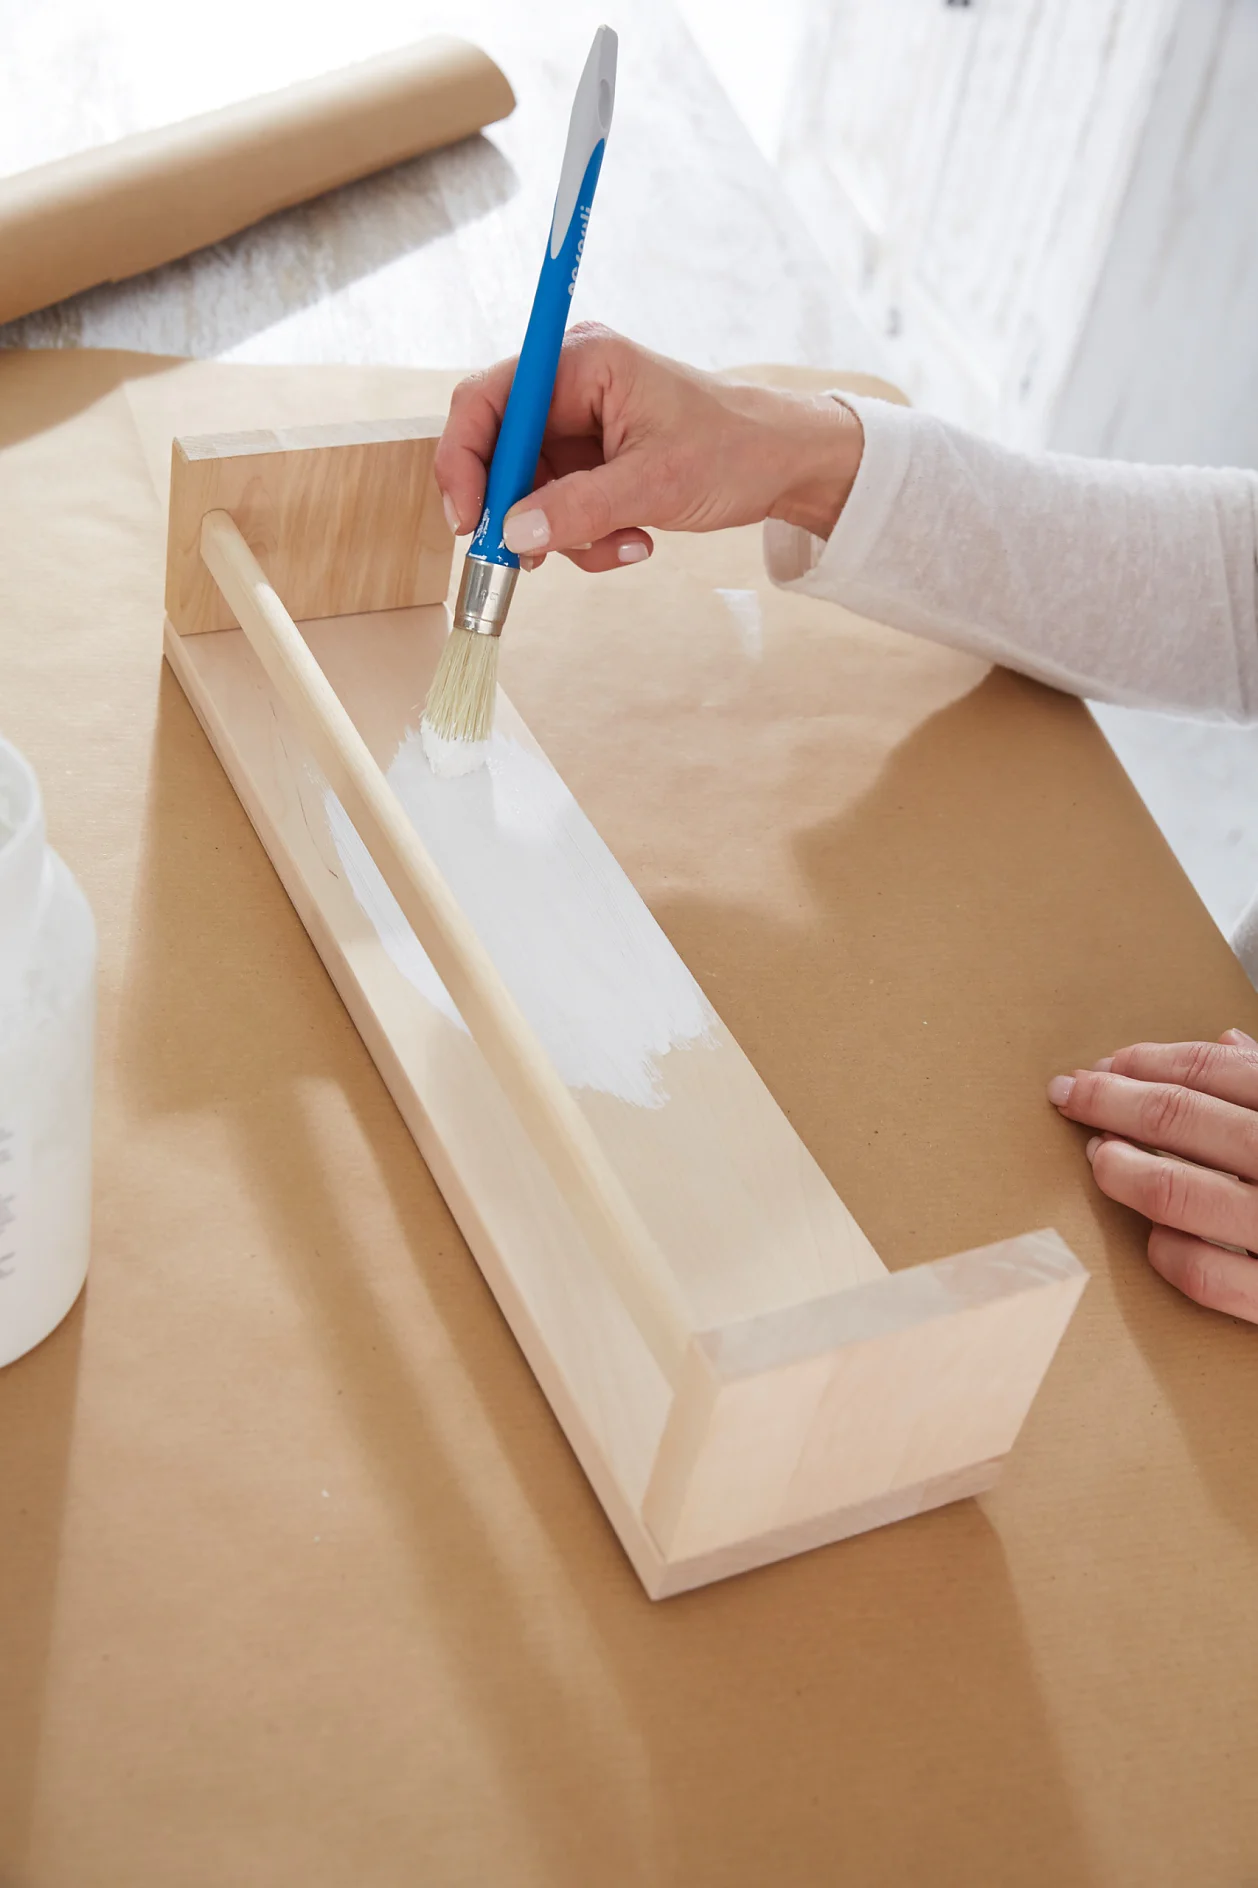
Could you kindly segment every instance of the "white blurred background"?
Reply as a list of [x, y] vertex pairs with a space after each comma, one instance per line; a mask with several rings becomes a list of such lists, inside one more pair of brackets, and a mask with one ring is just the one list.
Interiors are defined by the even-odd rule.
[[[621, 33], [617, 120], [578, 291], [578, 314], [596, 315], [655, 347], [710, 367], [770, 359], [887, 373], [918, 403], [1015, 445], [1165, 461], [1258, 465], [1258, 0], [632, 0], [337, 0], [222, 0], [200, 15], [159, 0], [0, 0], [0, 174], [292, 81], [442, 29], [476, 39], [501, 62], [517, 91], [518, 111], [483, 135], [297, 209], [137, 281], [99, 289], [0, 329], [0, 345], [109, 346], [243, 360], [354, 360], [469, 367], [514, 349], [523, 327], [574, 83], [594, 26], [605, 16]], [[1258, 885], [1258, 732], [1105, 708], [1098, 716], [1211, 912], [1226, 932]]]
[[[1154, 462], [1258, 465], [1258, 0], [907, 0], [677, 0], [694, 38], [887, 359], [889, 373], [917, 403], [1011, 444]], [[1103, 707], [1096, 713], [1221, 928], [1229, 932], [1258, 886], [1258, 732]]]

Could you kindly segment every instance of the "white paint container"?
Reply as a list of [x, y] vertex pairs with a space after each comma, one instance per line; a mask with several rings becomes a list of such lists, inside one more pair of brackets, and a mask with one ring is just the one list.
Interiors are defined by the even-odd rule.
[[96, 949], [95, 928], [86, 900], [63, 862], [47, 847], [41, 795], [33, 772], [15, 749], [0, 739], [0, 1367], [38, 1345], [66, 1316], [83, 1286], [88, 1262], [90, 1228], [92, 1076]]

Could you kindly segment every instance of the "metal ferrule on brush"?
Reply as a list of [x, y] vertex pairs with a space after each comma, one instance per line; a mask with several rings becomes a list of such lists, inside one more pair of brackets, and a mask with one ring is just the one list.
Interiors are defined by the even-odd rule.
[[468, 553], [464, 562], [454, 617], [454, 629], [480, 635], [499, 636], [504, 626], [519, 573], [516, 566], [493, 563]]

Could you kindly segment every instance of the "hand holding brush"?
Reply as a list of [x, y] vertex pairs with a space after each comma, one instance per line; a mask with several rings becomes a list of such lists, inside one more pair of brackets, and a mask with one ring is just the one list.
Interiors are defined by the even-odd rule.
[[[528, 570], [556, 551], [589, 573], [611, 570], [644, 560], [653, 550], [648, 528], [700, 533], [777, 518], [828, 538], [852, 487], [863, 454], [863, 427], [851, 408], [829, 395], [797, 394], [745, 383], [666, 359], [597, 324], [579, 324], [564, 341], [534, 488], [511, 508], [504, 522], [504, 539]], [[487, 468], [516, 369], [513, 359], [464, 380], [456, 390], [433, 467], [453, 530], [468, 530], [481, 511]]]
[[464, 564], [453, 627], [430, 690], [421, 724], [422, 746], [434, 771], [447, 776], [469, 772], [482, 762], [493, 720], [499, 639], [520, 568], [518, 552], [505, 542], [503, 527], [507, 511], [533, 487], [567, 319], [613, 109], [617, 40], [611, 28], [598, 28], [575, 97], [549, 237], [522, 349], [515, 368], [491, 461], [483, 511]]

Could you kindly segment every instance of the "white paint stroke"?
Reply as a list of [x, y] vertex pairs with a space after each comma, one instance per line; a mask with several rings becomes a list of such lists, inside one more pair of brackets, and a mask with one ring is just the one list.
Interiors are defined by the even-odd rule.
[[[711, 1042], [713, 1014], [704, 996], [608, 849], [549, 763], [497, 732], [491, 737], [485, 766], [461, 778], [438, 778], [427, 764], [417, 732], [406, 733], [386, 777], [567, 1086], [610, 1094], [642, 1107], [662, 1107], [667, 1097], [658, 1062], [673, 1048]], [[457, 1010], [331, 788], [324, 792], [330, 831], [349, 884], [395, 966], [429, 1003], [457, 1022]]]
[[466, 1027], [458, 1011], [335, 792], [325, 784], [324, 803], [331, 836], [347, 882], [358, 904], [369, 918], [389, 959], [426, 1000], [465, 1032]]
[[751, 660], [759, 661], [763, 655], [763, 616], [759, 594], [753, 589], [717, 588], [715, 593], [726, 606], [734, 620], [743, 652]]

